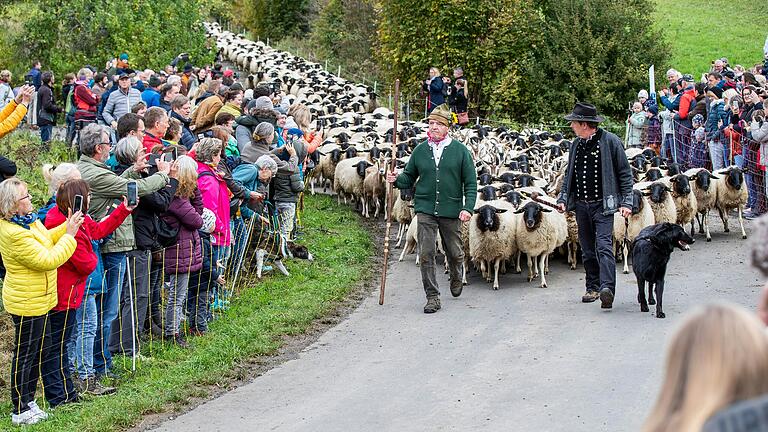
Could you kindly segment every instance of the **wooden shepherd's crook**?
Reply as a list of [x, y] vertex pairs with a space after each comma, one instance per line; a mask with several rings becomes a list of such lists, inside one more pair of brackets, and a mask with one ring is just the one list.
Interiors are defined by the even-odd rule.
[[[393, 196], [394, 194], [392, 183], [387, 183], [387, 217], [384, 241], [383, 268], [380, 289], [379, 304], [383, 306], [387, 274], [390, 236], [392, 221]], [[400, 85], [399, 79], [395, 81], [394, 108], [394, 127], [392, 137], [392, 142], [389, 171], [390, 173], [395, 171], [396, 154], [397, 150], [398, 126], [399, 89]]]

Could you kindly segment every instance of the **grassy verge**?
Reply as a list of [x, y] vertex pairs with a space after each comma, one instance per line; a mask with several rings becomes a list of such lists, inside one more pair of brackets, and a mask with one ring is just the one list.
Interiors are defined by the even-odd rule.
[[[256, 357], [272, 354], [282, 345], [284, 336], [303, 334], [319, 318], [331, 311], [355, 286], [371, 276], [370, 262], [375, 248], [371, 234], [359, 224], [359, 218], [347, 207], [338, 205], [328, 196], [315, 196], [306, 198], [306, 208], [302, 218], [305, 233], [302, 241], [315, 256], [315, 262], [292, 261], [287, 264], [292, 277], [274, 276], [258, 281], [246, 275], [239, 287], [240, 295], [233, 300], [231, 308], [211, 325], [209, 335], [189, 340], [192, 348], [184, 350], [156, 343], [145, 347], [151, 354], [151, 360], [140, 364], [136, 373], [120, 383], [118, 393], [112, 396], [91, 399], [79, 405], [58, 409], [53, 419], [26, 429], [32, 431], [105, 431], [120, 430], [135, 425], [146, 415], [165, 412], [184, 407], [190, 399], [208, 397], [213, 389], [227, 384], [245, 373], [237, 366]], [[0, 429], [11, 428], [8, 388], [4, 386], [0, 390]], [[114, 364], [129, 366], [129, 362], [118, 356]], [[38, 391], [38, 401], [43, 395]]]
[[762, 49], [766, 36], [765, 16], [753, 1], [736, 0], [720, 5], [704, 0], [692, 0], [683, 4], [673, 0], [656, 0], [656, 24], [663, 30], [672, 47], [671, 66], [685, 73], [692, 73], [698, 79], [700, 74], [709, 70], [711, 61], [724, 56], [728, 58], [731, 65], [741, 64], [747, 69], [763, 59]]

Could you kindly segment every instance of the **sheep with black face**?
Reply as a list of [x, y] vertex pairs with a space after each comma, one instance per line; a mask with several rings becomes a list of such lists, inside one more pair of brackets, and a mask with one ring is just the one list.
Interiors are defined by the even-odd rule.
[[469, 252], [472, 262], [479, 266], [483, 276], [488, 282], [492, 282], [494, 291], [499, 289], [498, 274], [502, 262], [508, 259], [515, 246], [515, 228], [516, 220], [509, 211], [511, 206], [504, 201], [499, 200], [481, 206], [475, 209], [474, 213], [469, 223]]
[[728, 218], [728, 214], [732, 209], [737, 209], [738, 213], [738, 217], [743, 239], [747, 238], [743, 223], [743, 209], [746, 204], [748, 195], [747, 189], [742, 170], [738, 167], [732, 166], [716, 172], [720, 179], [716, 180], [717, 184], [717, 194], [715, 206], [717, 209], [724, 226], [724, 232], [729, 232]]
[[517, 222], [515, 239], [519, 250], [527, 255], [527, 260], [529, 272], [528, 277], [529, 282], [541, 274], [541, 288], [547, 287], [545, 275], [546, 261], [549, 255], [558, 247], [564, 243], [567, 237], [568, 228], [565, 216], [534, 201], [529, 201], [514, 213], [522, 216]]

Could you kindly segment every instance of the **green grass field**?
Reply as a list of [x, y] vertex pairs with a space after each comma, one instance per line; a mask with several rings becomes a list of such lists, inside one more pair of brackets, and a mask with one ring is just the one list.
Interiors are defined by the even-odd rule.
[[739, 64], [748, 69], [763, 59], [762, 49], [768, 32], [768, 23], [764, 9], [759, 2], [744, 0], [735, 0], [725, 3], [715, 3], [704, 0], [691, 0], [683, 3], [672, 0], [655, 0], [657, 7], [655, 16], [657, 25], [664, 30], [672, 49], [671, 66], [685, 73], [692, 73], [697, 78], [703, 73], [709, 70], [710, 62], [716, 58], [727, 57], [731, 65]]
[[[249, 365], [260, 357], [272, 354], [285, 343], [285, 336], [304, 334], [314, 321], [328, 314], [357, 286], [372, 275], [371, 259], [375, 249], [371, 233], [361, 225], [359, 217], [348, 206], [338, 205], [330, 196], [318, 195], [305, 197], [306, 208], [302, 214], [303, 235], [300, 239], [316, 257], [314, 262], [289, 260], [286, 264], [292, 276], [266, 276], [260, 281], [253, 274], [242, 277], [229, 310], [211, 323], [208, 336], [189, 338], [191, 349], [185, 350], [166, 345], [156, 339], [142, 347], [142, 353], [152, 359], [140, 363], [136, 374], [129, 374], [130, 359], [119, 356], [114, 359], [117, 370], [125, 375], [115, 395], [98, 398], [87, 398], [83, 403], [57, 409], [53, 418], [24, 430], [45, 431], [101, 432], [123, 430], [139, 423], [145, 415], [183, 409], [190, 399], [209, 397], [215, 389], [225, 389], [231, 381], [246, 378], [249, 374]], [[20, 169], [19, 176], [30, 182], [30, 190], [37, 206], [46, 201], [47, 193], [39, 168], [44, 161], [72, 160], [73, 156], [59, 143], [49, 152], [37, 152], [37, 136], [20, 132], [0, 141], [0, 153], [16, 159]], [[10, 350], [13, 339], [13, 329], [7, 314], [0, 312], [0, 374], [0, 430], [11, 430], [9, 392], [7, 384]], [[42, 404], [42, 391], [38, 390], [37, 401]]]

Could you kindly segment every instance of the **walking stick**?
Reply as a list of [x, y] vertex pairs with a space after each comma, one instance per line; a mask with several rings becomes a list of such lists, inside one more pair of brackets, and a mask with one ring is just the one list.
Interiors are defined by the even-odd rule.
[[[387, 217], [384, 241], [383, 268], [380, 289], [379, 304], [383, 306], [387, 274], [388, 262], [390, 234], [392, 222], [393, 193], [393, 183], [387, 183]], [[398, 131], [398, 117], [400, 86], [400, 81], [398, 78], [395, 82], [394, 109], [394, 126], [392, 138], [391, 157], [390, 161], [389, 172], [394, 172], [395, 168], [395, 157], [397, 145]]]

